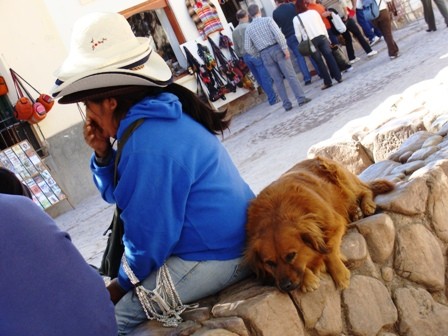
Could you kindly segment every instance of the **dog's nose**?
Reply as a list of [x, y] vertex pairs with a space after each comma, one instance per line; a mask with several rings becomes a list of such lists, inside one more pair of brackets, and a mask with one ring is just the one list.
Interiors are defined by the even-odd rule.
[[287, 278], [285, 278], [280, 281], [279, 286], [282, 291], [286, 291], [287, 292], [293, 290], [295, 287], [292, 282]]

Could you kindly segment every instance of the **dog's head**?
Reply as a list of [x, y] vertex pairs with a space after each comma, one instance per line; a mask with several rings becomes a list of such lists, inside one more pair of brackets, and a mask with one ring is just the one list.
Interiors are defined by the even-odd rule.
[[329, 252], [321, 218], [315, 214], [301, 212], [299, 207], [293, 205], [287, 209], [283, 206], [274, 205], [256, 201], [250, 206], [247, 227], [248, 240], [245, 255], [245, 261], [253, 270], [259, 278], [274, 280], [276, 286], [282, 291], [287, 292], [301, 287], [306, 268], [312, 268], [323, 260], [323, 256]]

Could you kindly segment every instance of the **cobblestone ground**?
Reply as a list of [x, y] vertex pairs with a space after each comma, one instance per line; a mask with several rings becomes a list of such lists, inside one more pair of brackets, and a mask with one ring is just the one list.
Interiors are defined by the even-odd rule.
[[[270, 107], [266, 102], [261, 104], [252, 109], [234, 117], [229, 132], [225, 133], [223, 141], [243, 176], [256, 193], [297, 162], [305, 158], [309, 147], [317, 142], [327, 139], [350, 120], [368, 115], [382, 102], [392, 95], [399, 94], [410, 86], [434, 77], [441, 69], [448, 66], [448, 31], [439, 14], [435, 9], [439, 29], [432, 33], [425, 32], [427, 26], [422, 19], [393, 32], [400, 50], [401, 56], [391, 62], [387, 54], [386, 43], [382, 41], [373, 47], [379, 54], [370, 59], [358, 46], [356, 54], [361, 60], [353, 65], [353, 71], [343, 74], [344, 81], [325, 91], [319, 90], [322, 83], [318, 77], [313, 77], [312, 85], [304, 87], [306, 95], [314, 100], [299, 109], [296, 104], [291, 111], [285, 112], [280, 103]], [[69, 232], [74, 243], [89, 263], [99, 266], [106, 239], [103, 234], [112, 219], [113, 207], [107, 204], [97, 195], [93, 195], [70, 211], [56, 218], [57, 225]]]

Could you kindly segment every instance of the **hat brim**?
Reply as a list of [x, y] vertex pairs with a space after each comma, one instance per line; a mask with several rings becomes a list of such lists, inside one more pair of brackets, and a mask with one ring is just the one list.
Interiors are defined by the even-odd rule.
[[69, 104], [81, 102], [85, 102], [91, 100], [95, 101], [101, 99], [110, 97], [114, 97], [141, 92], [145, 90], [145, 86], [135, 85], [125, 86], [107, 87], [80, 91], [70, 94], [68, 94], [60, 98], [58, 102], [61, 104]]
[[123, 86], [153, 86], [162, 87], [166, 86], [172, 82], [173, 78], [171, 70], [161, 56], [152, 50], [149, 56], [148, 61], [143, 65], [134, 69], [107, 68], [99, 70], [89, 71], [68, 80], [59, 85], [56, 85], [52, 90], [52, 96], [56, 99], [78, 92], [83, 91], [100, 88]]

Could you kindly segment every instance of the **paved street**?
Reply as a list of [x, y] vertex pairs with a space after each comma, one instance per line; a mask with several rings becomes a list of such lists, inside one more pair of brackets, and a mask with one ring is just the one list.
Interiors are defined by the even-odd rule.
[[[321, 80], [314, 76], [312, 85], [305, 87], [306, 95], [314, 100], [299, 109], [296, 104], [291, 111], [285, 112], [281, 105], [270, 106], [266, 102], [234, 118], [229, 132], [225, 133], [223, 142], [246, 180], [256, 193], [297, 162], [305, 158], [309, 147], [318, 142], [327, 139], [350, 120], [368, 115], [382, 102], [392, 95], [399, 94], [411, 86], [432, 78], [442, 69], [448, 67], [448, 31], [439, 14], [435, 8], [438, 27], [437, 32], [427, 33], [425, 21], [419, 20], [393, 33], [400, 50], [401, 56], [392, 62], [389, 58], [384, 40], [372, 47], [380, 53], [369, 60], [364, 52], [358, 49], [356, 55], [362, 59], [353, 65], [354, 70], [343, 75], [344, 81], [325, 91], [320, 90]], [[79, 204], [74, 210], [57, 217], [56, 221], [61, 228], [69, 232], [75, 244], [89, 263], [99, 265], [106, 240], [102, 235], [112, 217], [113, 207], [103, 202], [97, 194]]]

